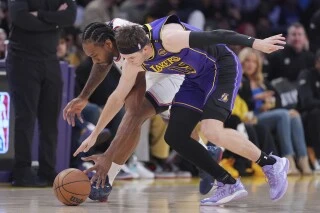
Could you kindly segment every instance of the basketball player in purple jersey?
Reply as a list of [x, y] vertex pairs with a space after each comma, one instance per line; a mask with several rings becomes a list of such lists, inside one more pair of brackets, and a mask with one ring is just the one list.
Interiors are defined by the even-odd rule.
[[[118, 48], [127, 60], [123, 67], [124, 71], [118, 87], [108, 101], [97, 126], [94, 132], [83, 144], [79, 151], [85, 150], [93, 145], [96, 135], [100, 130], [114, 115], [125, 99], [135, 83], [136, 78], [141, 69], [140, 65], [145, 60], [143, 66], [147, 70], [172, 74], [185, 73], [186, 78], [175, 98], [171, 112], [171, 116], [166, 136], [166, 141], [183, 156], [219, 180], [218, 191], [209, 199], [202, 201], [203, 205], [218, 205], [246, 195], [247, 193], [240, 181], [233, 178], [213, 161], [203, 147], [189, 138], [192, 130], [197, 122], [201, 120], [212, 120], [222, 122], [228, 117], [233, 105], [233, 99], [236, 94], [240, 82], [241, 70], [233, 53], [225, 45], [217, 45], [206, 51], [191, 48], [187, 49], [188, 44], [180, 48], [179, 43], [184, 41], [185, 36], [188, 31], [180, 30], [183, 34], [179, 41], [175, 41], [173, 45], [167, 46], [168, 38], [173, 39], [171, 32], [173, 26], [179, 27], [183, 26], [188, 30], [194, 30], [190, 26], [180, 23], [176, 16], [158, 20], [147, 26], [149, 33], [149, 40], [140, 26], [126, 27], [119, 30]], [[273, 200], [280, 199], [285, 192], [287, 163], [285, 159], [269, 156], [259, 150], [248, 141], [243, 140], [236, 135], [237, 140], [240, 138], [240, 144], [246, 151], [239, 150], [225, 146], [230, 150], [256, 161], [265, 169], [272, 190], [277, 190], [270, 195]], [[207, 32], [190, 32], [190, 45], [192, 36], [198, 41], [202, 34], [210, 38], [200, 38], [201, 41], [208, 42], [199, 44], [204, 46], [215, 41], [216, 37], [208, 35]], [[247, 46], [257, 47], [261, 41], [238, 35], [236, 43], [240, 40]], [[284, 187], [280, 189], [270, 183], [271, 176], [276, 175], [275, 179], [284, 183]], [[274, 46], [267, 46], [259, 49], [269, 53], [282, 47]], [[103, 175], [97, 172], [99, 177], [98, 184], [103, 181]], [[131, 35], [122, 40], [121, 36], [126, 35], [126, 29]], [[217, 85], [218, 70], [217, 61], [220, 66], [219, 80]], [[222, 195], [221, 191], [226, 189], [229, 193]], [[236, 35], [229, 31], [226, 31], [231, 37]], [[281, 170], [280, 174], [273, 171], [277, 168]], [[258, 152], [258, 157], [254, 158], [254, 152]], [[125, 39], [129, 39], [129, 43], [124, 44]], [[223, 67], [238, 71], [229, 71]], [[226, 91], [220, 95], [216, 93]], [[181, 143], [182, 139], [188, 142]], [[162, 45], [160, 38], [162, 34]], [[204, 113], [201, 119], [201, 112]], [[180, 52], [175, 54], [170, 52]], [[250, 143], [244, 145], [242, 143]], [[95, 167], [93, 169], [100, 170]]]

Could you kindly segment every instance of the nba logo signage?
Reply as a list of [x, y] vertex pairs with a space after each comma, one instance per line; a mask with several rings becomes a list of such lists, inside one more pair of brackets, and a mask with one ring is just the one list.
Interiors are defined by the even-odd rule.
[[0, 92], [0, 154], [4, 154], [8, 151], [9, 147], [9, 125], [10, 111], [9, 113], [10, 105], [10, 98], [8, 93], [6, 92]]

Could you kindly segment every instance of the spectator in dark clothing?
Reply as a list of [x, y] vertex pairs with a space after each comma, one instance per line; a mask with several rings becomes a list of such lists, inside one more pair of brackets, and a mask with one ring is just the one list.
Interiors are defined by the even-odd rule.
[[280, 3], [280, 2], [274, 5], [273, 9], [269, 15], [269, 19], [270, 19], [273, 25], [273, 32], [276, 33], [283, 33], [288, 27], [289, 26], [295, 22], [299, 21], [299, 19], [302, 13], [302, 10], [297, 0], [287, 0]]
[[308, 42], [305, 31], [304, 27], [299, 23], [295, 23], [288, 28], [287, 42], [287, 46], [282, 50], [269, 55], [265, 61], [264, 71], [267, 76], [269, 81], [273, 80], [280, 77], [286, 78], [292, 82], [296, 82], [299, 75], [302, 70], [313, 66], [313, 55], [308, 49]]
[[[314, 151], [316, 156], [311, 158], [310, 159], [313, 165], [316, 170], [320, 170], [320, 167], [317, 159], [320, 159], [320, 133], [318, 128], [316, 128], [320, 126], [320, 50], [318, 50], [316, 54], [315, 60], [315, 64], [314, 68], [302, 72], [299, 78], [298, 98], [299, 102], [298, 106], [301, 113], [304, 121], [306, 134], [307, 138], [307, 141]], [[312, 150], [308, 150], [310, 154], [310, 151], [312, 154]]]
[[310, 29], [309, 33], [310, 41], [310, 49], [314, 54], [319, 48], [320, 50], [320, 10], [318, 10], [312, 17], [310, 23]]
[[[12, 22], [11, 32], [9, 37], [8, 56], [6, 62], [7, 73], [10, 89], [10, 94], [13, 100], [15, 111], [15, 134], [14, 132], [15, 159], [12, 184], [15, 186], [26, 186], [28, 187], [52, 185], [54, 179], [56, 175], [55, 167], [56, 161], [56, 151], [58, 128], [57, 123], [60, 110], [62, 91], [62, 82], [59, 62], [56, 55], [59, 38], [59, 29], [63, 27], [72, 25], [76, 16], [76, 5], [74, 0], [17, 0], [13, 1], [9, 1], [9, 15]], [[39, 143], [39, 166], [38, 175], [34, 174], [31, 169], [31, 152], [34, 128], [36, 119], [38, 117], [40, 138]]]
[[7, 35], [5, 31], [1, 28], [0, 29], [0, 59], [4, 59], [6, 55], [6, 45], [7, 47], [6, 43]]

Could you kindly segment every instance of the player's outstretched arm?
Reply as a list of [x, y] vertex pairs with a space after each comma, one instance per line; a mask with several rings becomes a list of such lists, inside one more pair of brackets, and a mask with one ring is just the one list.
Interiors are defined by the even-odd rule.
[[90, 136], [84, 141], [74, 154], [74, 156], [83, 151], [86, 152], [96, 143], [97, 138], [100, 133], [114, 117], [120, 110], [123, 106], [126, 98], [133, 87], [135, 83], [138, 73], [143, 69], [140, 67], [128, 67], [128, 64], [124, 64], [122, 74], [119, 83], [117, 87], [114, 91], [109, 97], [105, 106], [104, 107], [97, 124]]
[[81, 113], [84, 108], [87, 104], [89, 98], [94, 91], [103, 80], [109, 72], [111, 68], [112, 64], [94, 64], [92, 68], [88, 79], [83, 89], [78, 97], [70, 101], [64, 109], [63, 112], [63, 116], [64, 120], [67, 120], [68, 124], [74, 126], [75, 126], [75, 116], [77, 116], [80, 121], [83, 122], [83, 120], [81, 116]]
[[232, 31], [228, 30], [222, 30], [222, 29], [210, 31], [187, 31], [183, 30], [176, 25], [178, 24], [168, 24], [164, 29], [161, 36], [163, 45], [168, 51], [177, 52], [184, 48], [205, 48], [208, 46], [218, 44], [240, 45], [254, 48], [265, 53], [270, 53], [283, 48], [285, 38], [281, 34], [270, 37], [262, 40], [258, 39]]

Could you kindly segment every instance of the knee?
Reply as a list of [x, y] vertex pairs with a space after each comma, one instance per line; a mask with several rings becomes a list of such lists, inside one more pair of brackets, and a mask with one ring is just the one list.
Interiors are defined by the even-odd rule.
[[285, 120], [290, 121], [290, 115], [288, 110], [284, 109], [277, 109], [274, 114], [275, 116], [276, 117], [281, 120]]
[[216, 124], [218, 125], [210, 125], [210, 123], [205, 121], [202, 121], [201, 124], [201, 131], [206, 138], [211, 141], [217, 145], [219, 145], [221, 142], [221, 134], [223, 130], [223, 123], [222, 125]]
[[291, 117], [291, 121], [293, 125], [300, 127], [298, 128], [303, 128], [303, 125], [301, 117], [299, 115], [297, 116]]

